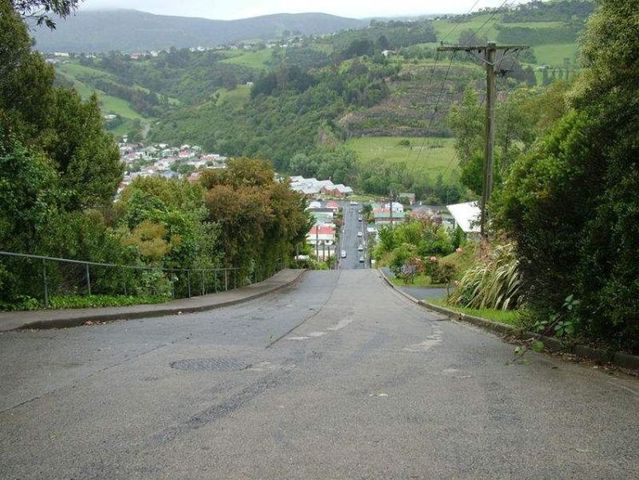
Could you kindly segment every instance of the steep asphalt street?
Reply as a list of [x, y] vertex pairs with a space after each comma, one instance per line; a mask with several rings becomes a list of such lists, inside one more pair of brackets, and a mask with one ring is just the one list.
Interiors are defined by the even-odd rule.
[[[367, 268], [368, 260], [366, 257], [366, 249], [365, 245], [366, 239], [366, 233], [365, 222], [359, 222], [357, 217], [361, 216], [357, 211], [362, 208], [361, 204], [357, 205], [351, 205], [348, 201], [342, 203], [344, 225], [342, 231], [340, 241], [340, 246], [338, 249], [338, 255], [340, 249], [345, 250], [348, 257], [340, 259], [339, 269], [360, 269]], [[366, 262], [359, 262], [359, 257], [365, 257]], [[359, 245], [363, 245], [363, 252], [358, 251]], [[362, 236], [358, 238], [358, 232], [362, 232]]]
[[399, 479], [498, 479], [620, 479], [639, 478], [639, 380], [568, 363], [543, 354], [527, 353], [523, 362], [513, 362], [513, 346], [472, 327], [448, 321], [413, 304], [385, 285], [373, 269], [307, 272], [299, 285], [251, 302], [204, 313], [96, 325], [60, 330], [6, 332], [0, 335], [0, 478], [5, 479]]

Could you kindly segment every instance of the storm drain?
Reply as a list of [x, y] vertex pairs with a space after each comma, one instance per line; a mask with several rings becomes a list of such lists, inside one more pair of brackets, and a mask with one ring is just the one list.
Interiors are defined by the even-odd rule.
[[203, 358], [201, 359], [186, 359], [173, 362], [170, 363], [170, 367], [180, 370], [199, 372], [214, 371], [218, 372], [235, 371], [241, 370], [247, 367], [249, 365], [240, 360], [232, 358]]

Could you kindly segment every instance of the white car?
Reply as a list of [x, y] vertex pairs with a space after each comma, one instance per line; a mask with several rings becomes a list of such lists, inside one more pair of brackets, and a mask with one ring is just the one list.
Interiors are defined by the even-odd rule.
[[362, 232], [360, 231], [357, 232], [357, 237], [362, 237]]
[[359, 262], [361, 263], [365, 263], [363, 262], [365, 261], [363, 256], [360, 256], [359, 258]]
[[363, 246], [360, 244], [358, 247], [358, 251], [361, 252], [363, 251]]
[[358, 205], [358, 202], [354, 201], [351, 201], [350, 204], [351, 206], [355, 206]]
[[347, 254], [345, 250], [341, 250], [341, 258], [346, 258], [347, 256]]

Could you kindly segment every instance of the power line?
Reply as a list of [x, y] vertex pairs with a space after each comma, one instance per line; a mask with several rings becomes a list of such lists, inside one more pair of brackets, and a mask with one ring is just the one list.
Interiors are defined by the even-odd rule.
[[[429, 124], [426, 130], [427, 136], [432, 126], [438, 105], [441, 98], [441, 92], [440, 92], [432, 115], [430, 119]], [[453, 34], [462, 23], [455, 23], [453, 27], [443, 36], [440, 39], [440, 44], [442, 44], [446, 38]], [[430, 85], [433, 81], [435, 72], [439, 56], [439, 50], [436, 50], [435, 60], [428, 83]], [[453, 52], [443, 83], [442, 81], [442, 90], [444, 86], [449, 74], [455, 55]], [[417, 157], [414, 161], [417, 162], [425, 146], [428, 136], [423, 141], [417, 152]], [[481, 0], [475, 0], [474, 2], [466, 14], [467, 15], [471, 14]]]
[[476, 37], [480, 31], [491, 21], [508, 2], [510, 0], [504, 0], [500, 6], [496, 8], [485, 22], [472, 34]]
[[[446, 38], [456, 31], [456, 30], [461, 24], [461, 22], [457, 22], [459, 23], [455, 23], [453, 27], [447, 34], [440, 38], [440, 42], [443, 43]], [[465, 15], [467, 15], [471, 14], [474, 9], [479, 3], [482, 0], [476, 0], [469, 10]]]
[[[450, 61], [442, 82], [439, 94], [437, 98], [427, 127], [426, 128], [426, 132], [429, 133], [433, 123], [440, 103], [451, 68], [457, 52], [453, 52], [451, 56]], [[421, 146], [418, 151], [417, 156], [414, 161], [417, 163], [426, 144], [425, 138]]]

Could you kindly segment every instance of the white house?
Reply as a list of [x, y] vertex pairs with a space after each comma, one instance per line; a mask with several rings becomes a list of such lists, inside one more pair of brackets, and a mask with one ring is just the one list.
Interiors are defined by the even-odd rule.
[[477, 203], [478, 202], [466, 202], [458, 204], [448, 205], [447, 208], [450, 213], [453, 217], [455, 222], [455, 225], [460, 227], [466, 234], [476, 234], [480, 233], [480, 227], [479, 223], [480, 221], [481, 211]]

